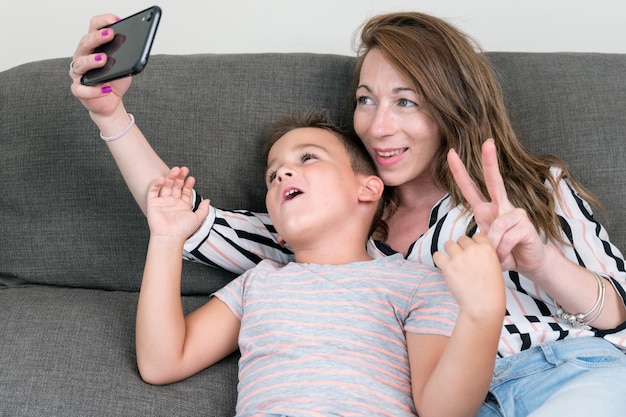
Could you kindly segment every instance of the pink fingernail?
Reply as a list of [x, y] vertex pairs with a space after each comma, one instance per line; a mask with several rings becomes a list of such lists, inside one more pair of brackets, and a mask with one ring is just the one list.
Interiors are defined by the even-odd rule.
[[110, 30], [106, 29], [102, 31], [101, 34], [103, 37], [108, 36], [109, 32], [109, 31]]
[[95, 61], [99, 61], [98, 62], [102, 60], [102, 54], [98, 54], [94, 57]]
[[101, 92], [104, 94], [106, 94], [112, 92], [112, 87], [110, 86], [104, 86], [101, 88]]

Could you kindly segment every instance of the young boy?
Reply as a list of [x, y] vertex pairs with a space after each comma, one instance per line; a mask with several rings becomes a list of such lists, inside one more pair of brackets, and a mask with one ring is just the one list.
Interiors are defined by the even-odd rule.
[[183, 244], [207, 216], [209, 201], [203, 201], [194, 213], [191, 209], [193, 181], [186, 168], [173, 168], [169, 175], [153, 182], [148, 192], [147, 215], [151, 233], [137, 313], [137, 361], [142, 378], [149, 383], [163, 384], [181, 380], [221, 360], [239, 348], [241, 353], [237, 410], [237, 416], [326, 416], [330, 415], [441, 416], [474, 416], [485, 398], [491, 378], [504, 311], [504, 293], [499, 262], [487, 239], [480, 235], [446, 244], [447, 255], [438, 252], [435, 259], [443, 272], [405, 260], [400, 254], [372, 261], [365, 244], [381, 215], [383, 184], [365, 150], [319, 114], [285, 119], [276, 124], [268, 152], [266, 208], [279, 234], [291, 247], [297, 260], [282, 267], [267, 259], [220, 290], [203, 306], [185, 317], [182, 311], [180, 287]]

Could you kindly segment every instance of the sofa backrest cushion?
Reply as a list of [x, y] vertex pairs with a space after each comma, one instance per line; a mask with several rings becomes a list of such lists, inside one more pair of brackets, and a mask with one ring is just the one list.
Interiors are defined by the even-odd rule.
[[[87, 112], [69, 91], [68, 58], [29, 63], [0, 73], [0, 164], [3, 176], [0, 187], [0, 285], [35, 284], [136, 291], [140, 285], [148, 236], [147, 222], [135, 204]], [[348, 94], [355, 58], [335, 55], [292, 54], [208, 55], [154, 55], [143, 73], [135, 78], [124, 102], [156, 150], [169, 165], [187, 165], [198, 179], [197, 189], [217, 207], [264, 210], [263, 162], [259, 148], [269, 122], [294, 110], [328, 108], [337, 122], [351, 124], [351, 99]], [[626, 225], [624, 219], [626, 172], [626, 120], [623, 116], [626, 103], [625, 55], [576, 54], [490, 53], [504, 88], [511, 115], [523, 141], [533, 151], [556, 154], [567, 161], [581, 180], [603, 200], [609, 213], [607, 225], [612, 239], [622, 250], [626, 245]], [[232, 274], [185, 262], [183, 289], [184, 294], [207, 293], [216, 289], [232, 278]]]

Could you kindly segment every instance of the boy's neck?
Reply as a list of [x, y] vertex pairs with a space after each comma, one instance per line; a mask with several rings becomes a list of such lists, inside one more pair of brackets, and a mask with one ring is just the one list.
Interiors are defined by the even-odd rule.
[[336, 243], [330, 245], [316, 246], [312, 246], [304, 248], [294, 248], [296, 262], [303, 263], [337, 265], [368, 261], [373, 259], [367, 251], [365, 243], [357, 246], [351, 245], [343, 246]]

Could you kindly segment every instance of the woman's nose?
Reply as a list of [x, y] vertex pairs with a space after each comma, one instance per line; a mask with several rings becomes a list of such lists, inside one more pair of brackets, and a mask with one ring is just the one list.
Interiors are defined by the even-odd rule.
[[395, 128], [394, 118], [389, 109], [383, 106], [379, 106], [373, 116], [373, 118], [370, 126], [371, 134], [375, 137], [381, 138], [392, 134]]

